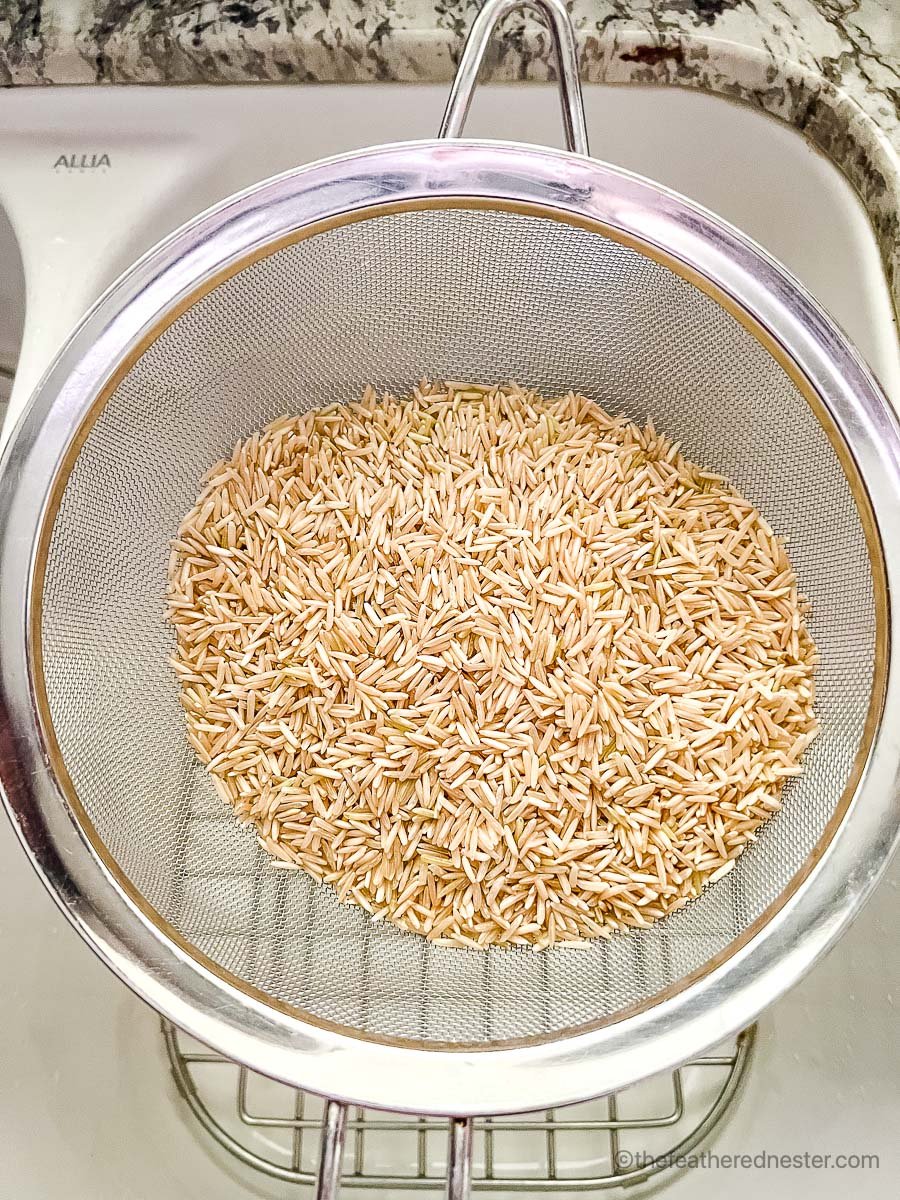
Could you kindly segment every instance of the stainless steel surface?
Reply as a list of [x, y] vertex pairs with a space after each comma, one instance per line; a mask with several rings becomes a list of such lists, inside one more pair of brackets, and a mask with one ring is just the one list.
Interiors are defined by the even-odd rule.
[[[128, 272], [91, 313], [52, 368], [7, 453], [0, 486], [0, 661], [4, 788], [19, 835], [56, 899], [99, 953], [150, 1003], [206, 1042], [278, 1079], [398, 1110], [458, 1114], [545, 1107], [616, 1089], [681, 1061], [742, 1026], [808, 968], [841, 931], [876, 880], [898, 835], [898, 747], [890, 732], [900, 714], [900, 684], [894, 657], [886, 658], [882, 717], [861, 785], [831, 842], [825, 836], [860, 743], [876, 658], [872, 567], [896, 595], [900, 574], [894, 527], [900, 462], [896, 423], [870, 374], [826, 317], [781, 268], [725, 223], [662, 188], [613, 168], [564, 154], [503, 144], [426, 142], [354, 154], [281, 176], [228, 201], [178, 232]], [[581, 951], [485, 956], [442, 950], [368, 921], [298, 876], [279, 884], [220, 807], [184, 744], [160, 616], [167, 542], [204, 469], [233, 439], [284, 408], [348, 397], [366, 380], [403, 388], [423, 371], [518, 379], [549, 390], [574, 384], [617, 407], [650, 412], [698, 458], [725, 471], [759, 501], [780, 532], [791, 533], [794, 560], [815, 605], [824, 732], [788, 805], [730, 876], [690, 908], [650, 930]], [[829, 414], [827, 429], [749, 328], [778, 345]], [[43, 676], [32, 648], [43, 650], [51, 727], [73, 787], [47, 761], [54, 748], [35, 716]], [[878, 537], [871, 564], [850, 483], [866, 488]], [[37, 549], [46, 520], [50, 541], [40, 626], [34, 606], [42, 585]], [[89, 434], [84, 423], [107, 385], [112, 392]], [[87, 432], [72, 472], [60, 457]], [[852, 456], [847, 481], [832, 445]]]
[[473, 1123], [471, 1118], [454, 1118], [448, 1121], [447, 1175], [445, 1196], [447, 1200], [465, 1200], [469, 1196], [471, 1183], [473, 1146]]
[[347, 1107], [338, 1101], [328, 1100], [326, 1104], [322, 1122], [318, 1169], [315, 1190], [315, 1200], [336, 1200], [339, 1193], [342, 1162], [347, 1124]]
[[[473, 1121], [471, 1189], [476, 1192], [576, 1193], [589, 1194], [641, 1183], [672, 1170], [673, 1161], [703, 1145], [738, 1096], [753, 1058], [757, 1027], [751, 1026], [717, 1053], [697, 1058], [653, 1082], [652, 1095], [611, 1097], [585, 1105], [513, 1118], [501, 1117]], [[193, 1115], [212, 1138], [243, 1163], [274, 1179], [301, 1184], [313, 1184], [317, 1169], [303, 1140], [305, 1133], [313, 1145], [323, 1123], [323, 1106], [317, 1097], [275, 1086], [236, 1064], [193, 1043], [168, 1022], [163, 1022], [163, 1038], [176, 1087]], [[446, 1189], [448, 1122], [432, 1118], [409, 1118], [357, 1109], [348, 1123], [349, 1141], [340, 1182], [341, 1188], [395, 1192], [437, 1192]], [[629, 1138], [627, 1167], [619, 1153], [621, 1138]], [[247, 1100], [255, 1079], [261, 1095], [252, 1103]], [[621, 1104], [629, 1115], [617, 1115]]]
[[[824, 834], [854, 767], [874, 685], [875, 609], [865, 538], [845, 476], [822, 428], [780, 366], [735, 319], [668, 269], [592, 232], [533, 215], [454, 208], [375, 215], [286, 247], [218, 285], [169, 326], [119, 383], [80, 450], [53, 524], [42, 596], [41, 636], [49, 715], [62, 759], [85, 813], [137, 893], [192, 947], [269, 998], [369, 1038], [493, 1048], [517, 1039], [549, 1040], [640, 1006], [721, 952], [776, 901]], [[399, 390], [424, 361], [437, 375], [528, 378], [554, 394], [574, 375], [591, 396], [628, 412], [642, 406], [698, 458], [737, 480], [792, 542], [794, 559], [814, 606], [814, 630], [822, 658], [816, 686], [823, 729], [783, 814], [764, 831], [726, 882], [669, 921], [576, 951], [460, 953], [374, 923], [301, 873], [273, 872], [248, 831], [239, 828], [185, 741], [183, 715], [170, 677], [171, 632], [160, 618], [169, 538], [226, 436], [260, 427], [284, 409], [356, 395], [366, 377]], [[490, 277], [490, 288], [472, 282], [473, 269]], [[556, 281], [579, 279], [578, 297]]]
[[587, 157], [589, 148], [579, 71], [577, 45], [572, 25], [562, 0], [487, 0], [474, 20], [454, 79], [439, 133], [441, 138], [461, 138], [475, 89], [479, 72], [491, 39], [499, 23], [513, 11], [532, 8], [540, 14], [550, 31], [558, 75], [564, 127], [567, 149]]
[[0, 355], [0, 422], [3, 418], [10, 398], [15, 377], [16, 367], [15, 360], [11, 358], [6, 360]]

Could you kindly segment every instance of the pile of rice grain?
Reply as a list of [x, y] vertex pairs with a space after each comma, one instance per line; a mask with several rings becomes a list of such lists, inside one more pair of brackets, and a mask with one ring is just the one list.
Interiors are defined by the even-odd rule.
[[756, 830], [779, 807], [781, 790], [816, 731], [812, 690], [815, 653], [786, 551], [755, 507], [719, 478], [686, 461], [666, 436], [610, 415], [579, 394], [548, 400], [519, 388], [425, 383], [408, 399], [366, 392], [361, 401], [277, 420], [216, 465], [172, 545], [168, 610], [177, 635], [176, 668], [192, 744], [241, 822], [253, 823], [275, 866], [302, 869], [334, 888], [340, 899], [429, 938], [463, 946], [576, 942], [658, 920], [727, 872]]

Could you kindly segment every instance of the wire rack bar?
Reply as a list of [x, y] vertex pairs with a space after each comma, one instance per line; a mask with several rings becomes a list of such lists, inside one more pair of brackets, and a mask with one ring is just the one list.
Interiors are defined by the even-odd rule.
[[[175, 1084], [194, 1117], [212, 1138], [244, 1164], [281, 1181], [322, 1189], [323, 1168], [318, 1164], [304, 1165], [304, 1134], [322, 1136], [323, 1125], [341, 1118], [341, 1141], [346, 1137], [346, 1152], [324, 1165], [330, 1187], [447, 1194], [448, 1178], [443, 1156], [464, 1150], [468, 1138], [479, 1140], [470, 1183], [472, 1192], [593, 1193], [642, 1182], [666, 1170], [671, 1160], [687, 1153], [708, 1137], [733, 1101], [751, 1061], [756, 1025], [740, 1033], [729, 1052], [701, 1056], [669, 1073], [672, 1105], [666, 1112], [621, 1116], [620, 1096], [614, 1094], [606, 1098], [606, 1116], [583, 1116], [584, 1106], [516, 1117], [493, 1117], [456, 1124], [437, 1118], [371, 1114], [360, 1108], [348, 1109], [320, 1102], [298, 1090], [283, 1088], [291, 1096], [290, 1116], [254, 1111], [249, 1099], [255, 1073], [219, 1055], [194, 1047], [172, 1024], [163, 1021], [162, 1032]], [[532, 1133], [545, 1140], [541, 1172], [524, 1173], [521, 1165], [502, 1161], [496, 1139], [504, 1133]], [[376, 1139], [382, 1149], [396, 1135], [409, 1135], [409, 1174], [369, 1168]], [[566, 1161], [565, 1138], [572, 1135], [596, 1135], [587, 1163], [570, 1164]], [[717, 1072], [718, 1088], [698, 1106], [691, 1097], [688, 1077], [704, 1076]], [[635, 1146], [635, 1137], [642, 1134], [645, 1140], [656, 1134], [652, 1150]], [[217, 1087], [197, 1077], [215, 1066]], [[628, 1162], [622, 1156], [622, 1136], [631, 1137]], [[220, 1072], [231, 1072], [234, 1087], [223, 1088]], [[290, 1138], [277, 1148], [267, 1139], [279, 1133]], [[658, 1134], [670, 1132], [671, 1143], [660, 1149]]]

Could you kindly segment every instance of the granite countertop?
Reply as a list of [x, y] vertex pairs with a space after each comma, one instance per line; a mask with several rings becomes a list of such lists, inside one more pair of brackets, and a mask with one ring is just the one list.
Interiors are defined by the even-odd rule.
[[[865, 203], [879, 239], [893, 292], [900, 309], [900, 0], [572, 0], [569, 5], [578, 35], [585, 81], [668, 84], [695, 87], [743, 100], [795, 125], [845, 172]], [[0, 0], [0, 84], [201, 83], [340, 81], [449, 81], [479, 0], [147, 0]], [[547, 78], [547, 35], [535, 20], [512, 17], [491, 61], [493, 79]]]

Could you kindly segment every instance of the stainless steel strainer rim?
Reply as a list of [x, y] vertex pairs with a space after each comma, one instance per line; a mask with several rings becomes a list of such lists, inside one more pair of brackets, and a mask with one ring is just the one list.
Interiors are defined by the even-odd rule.
[[887, 733], [900, 720], [900, 672], [888, 654], [895, 616], [886, 610], [883, 707], [866, 769], [838, 832], [800, 887], [752, 940], [702, 979], [635, 1016], [561, 1040], [487, 1051], [422, 1049], [370, 1041], [291, 1016], [242, 991], [179, 948], [131, 901], [90, 846], [52, 771], [36, 713], [33, 580], [40, 567], [35, 552], [59, 471], [93, 404], [153, 327], [221, 273], [302, 230], [385, 205], [467, 204], [532, 206], [562, 220], [592, 223], [680, 263], [687, 274], [706, 280], [761, 327], [827, 403], [841, 434], [852, 445], [881, 544], [886, 598], [900, 588], [900, 552], [891, 525], [900, 491], [900, 434], [887, 402], [859, 358], [824, 314], [780, 267], [719, 219], [648, 182], [590, 160], [550, 151], [505, 144], [425, 142], [380, 148], [289, 173], [228, 201], [175, 234], [122, 277], [90, 313], [51, 368], [6, 452], [0, 482], [0, 732], [3, 742], [0, 776], [10, 814], [31, 860], [65, 913], [106, 962], [137, 992], [176, 1023], [223, 1052], [277, 1078], [346, 1099], [403, 1110], [455, 1114], [493, 1113], [574, 1101], [596, 1092], [598, 1078], [611, 1090], [683, 1060], [744, 1024], [800, 976], [837, 936], [875, 882], [898, 838], [900, 749]]

